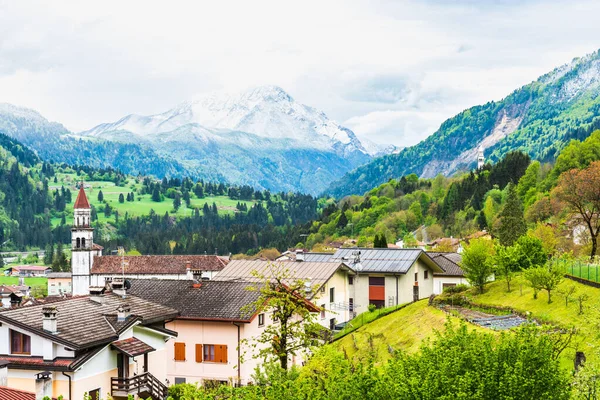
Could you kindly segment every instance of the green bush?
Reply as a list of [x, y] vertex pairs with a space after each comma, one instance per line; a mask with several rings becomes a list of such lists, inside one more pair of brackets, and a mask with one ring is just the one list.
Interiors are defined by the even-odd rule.
[[377, 308], [375, 304], [369, 304], [368, 307], [368, 311], [370, 312], [374, 312]]
[[470, 288], [468, 285], [464, 284], [459, 284], [457, 285], [444, 288], [443, 292], [446, 293], [450, 294], [455, 293], [461, 293], [466, 291]]

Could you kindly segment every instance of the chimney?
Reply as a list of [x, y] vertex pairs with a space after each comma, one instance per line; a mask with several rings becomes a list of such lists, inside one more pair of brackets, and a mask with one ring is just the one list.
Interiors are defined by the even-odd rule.
[[302, 249], [298, 249], [297, 251], [296, 249], [296, 261], [299, 262], [303, 262], [304, 260], [304, 251]]
[[187, 280], [193, 280], [194, 278], [193, 273], [191, 267], [191, 261], [187, 261], [185, 262], [186, 268], [186, 276]]
[[119, 322], [123, 322], [127, 320], [127, 319], [130, 315], [130, 306], [126, 304], [121, 304], [117, 309], [117, 321]]
[[42, 326], [44, 331], [55, 335], [58, 331], [57, 326], [57, 311], [56, 307], [52, 306], [46, 306], [42, 308], [43, 316]]

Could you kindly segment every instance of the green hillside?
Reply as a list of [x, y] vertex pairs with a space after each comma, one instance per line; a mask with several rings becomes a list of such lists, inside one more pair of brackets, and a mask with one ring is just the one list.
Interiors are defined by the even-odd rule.
[[326, 192], [338, 198], [352, 194], [362, 194], [373, 187], [389, 180], [413, 173], [425, 177], [432, 177], [440, 173], [448, 176], [458, 171], [468, 170], [476, 165], [476, 150], [481, 144], [485, 149], [485, 157], [495, 162], [510, 151], [521, 150], [536, 160], [553, 160], [572, 137], [574, 129], [591, 126], [600, 114], [599, 52], [595, 52], [556, 69], [533, 82], [515, 91], [501, 101], [494, 101], [468, 109], [442, 123], [439, 129], [422, 142], [399, 153], [382, 157], [356, 169], [332, 184]]
[[[490, 284], [482, 296], [469, 291], [467, 297], [470, 302], [483, 306], [507, 307], [522, 314], [529, 313], [535, 320], [565, 328], [575, 327], [578, 331], [568, 348], [561, 354], [561, 365], [567, 368], [571, 368], [576, 351], [582, 351], [589, 357], [594, 357], [596, 345], [600, 339], [598, 324], [600, 320], [600, 290], [569, 280], [563, 281], [558, 288], [559, 292], [573, 286], [577, 289], [566, 306], [564, 296], [556, 296], [554, 303], [548, 304], [545, 294], [541, 293], [537, 299], [533, 299], [533, 290], [527, 286], [522, 278], [518, 277], [510, 293], [506, 293], [506, 284], [502, 281], [497, 281]], [[446, 321], [457, 322], [459, 318], [444, 312], [433, 306], [428, 306], [426, 301], [420, 301], [367, 324], [330, 345], [334, 348], [343, 352], [351, 359], [358, 361], [373, 358], [380, 364], [390, 359], [394, 350], [401, 350], [411, 353], [416, 352], [424, 341], [435, 337], [435, 331], [444, 331]], [[579, 306], [574, 297], [583, 294], [588, 296], [583, 314], [579, 315]], [[483, 332], [495, 332], [469, 323], [468, 328]]]

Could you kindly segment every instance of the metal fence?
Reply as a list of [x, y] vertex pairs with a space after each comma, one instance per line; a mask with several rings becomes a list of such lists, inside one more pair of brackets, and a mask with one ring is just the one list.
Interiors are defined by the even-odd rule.
[[588, 263], [581, 261], [571, 261], [561, 260], [560, 263], [563, 264], [566, 274], [591, 281], [600, 283], [600, 265], [596, 264]]

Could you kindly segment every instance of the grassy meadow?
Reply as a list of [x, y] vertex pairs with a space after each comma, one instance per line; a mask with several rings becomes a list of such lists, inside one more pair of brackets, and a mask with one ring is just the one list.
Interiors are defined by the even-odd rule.
[[[182, 206], [175, 212], [172, 199], [166, 198], [161, 202], [153, 202], [150, 194], [139, 194], [143, 185], [131, 177], [121, 186], [116, 186], [113, 182], [99, 181], [84, 181], [91, 188], [86, 188], [86, 193], [91, 204], [96, 208], [99, 220], [105, 222], [115, 222], [115, 214], [107, 218], [103, 211], [106, 203], [119, 212], [119, 217], [122, 218], [127, 213], [131, 216], [148, 215], [152, 209], [157, 215], [163, 215], [167, 212], [173, 216], [180, 217], [191, 216], [197, 207], [202, 213], [202, 207], [206, 202], [210, 206], [215, 203], [220, 213], [234, 213], [238, 200], [233, 200], [226, 196], [206, 196], [200, 199], [191, 192], [191, 208], [186, 207], [182, 199]], [[51, 182], [49, 186], [51, 190], [59, 189], [63, 186], [70, 189], [72, 194], [72, 202], [66, 206], [66, 220], [67, 224], [71, 224], [73, 207], [78, 191], [75, 186], [79, 178], [75, 173], [58, 173], [57, 174], [57, 183]], [[134, 192], [136, 201], [119, 203], [119, 195], [122, 194], [126, 198], [129, 192]], [[54, 226], [60, 224], [60, 218], [56, 217], [51, 220]], [[253, 201], [239, 201], [241, 203], [245, 203], [248, 207], [252, 207]], [[101, 190], [103, 194], [103, 202], [98, 201], [98, 194]]]

